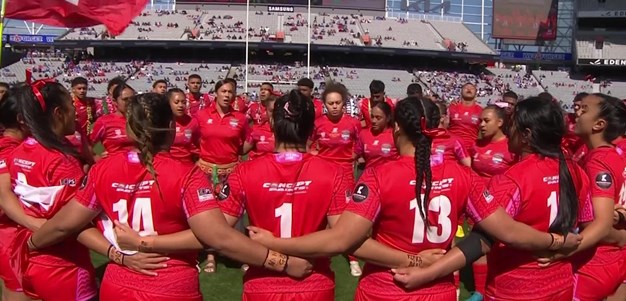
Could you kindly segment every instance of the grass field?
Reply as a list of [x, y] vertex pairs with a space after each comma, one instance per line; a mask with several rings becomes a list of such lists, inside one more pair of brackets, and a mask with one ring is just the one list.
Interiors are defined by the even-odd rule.
[[[200, 279], [201, 290], [205, 300], [214, 301], [232, 301], [241, 300], [242, 284], [242, 279], [243, 273], [238, 265], [221, 257], [218, 261], [218, 271], [213, 274], [209, 274], [202, 272]], [[332, 267], [336, 275], [336, 286], [335, 293], [336, 301], [346, 301], [353, 300], [353, 295], [359, 278], [350, 275], [349, 266], [345, 258], [341, 256], [333, 257]], [[109, 259], [92, 253], [94, 265], [97, 269], [100, 278]], [[460, 301], [466, 299], [469, 295], [462, 285]], [[227, 265], [223, 264], [227, 261]]]

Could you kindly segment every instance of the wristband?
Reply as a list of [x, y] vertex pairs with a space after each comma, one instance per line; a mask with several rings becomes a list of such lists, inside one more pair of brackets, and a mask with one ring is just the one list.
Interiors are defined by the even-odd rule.
[[32, 235], [28, 238], [27, 243], [27, 245], [30, 250], [33, 251], [37, 250], [38, 249], [36, 245], [34, 243], [32, 239]]
[[123, 262], [124, 254], [118, 250], [115, 250], [115, 251], [112, 256], [114, 258], [111, 258], [114, 262], [120, 265], [123, 265]]
[[111, 244], [108, 249], [107, 252], [107, 256], [109, 259], [113, 259], [111, 257], [111, 251], [114, 247], [115, 246]]
[[422, 265], [422, 259], [419, 255], [407, 254], [407, 257], [409, 261], [408, 267], [421, 267]]
[[268, 269], [279, 272], [283, 272], [286, 270], [287, 266], [288, 256], [275, 251], [269, 250], [268, 251], [265, 261], [264, 260], [263, 266]]

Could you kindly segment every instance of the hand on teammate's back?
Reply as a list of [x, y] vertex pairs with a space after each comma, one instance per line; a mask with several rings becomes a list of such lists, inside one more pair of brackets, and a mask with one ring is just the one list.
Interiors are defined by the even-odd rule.
[[168, 267], [164, 262], [170, 259], [160, 254], [152, 253], [145, 253], [139, 252], [133, 255], [124, 255], [124, 265], [134, 271], [145, 275], [152, 276], [158, 276], [158, 274], [155, 270]]
[[117, 242], [119, 247], [124, 250], [131, 250], [136, 251], [138, 248], [140, 242], [141, 236], [135, 231], [127, 225], [121, 223], [117, 221], [114, 221], [114, 226], [115, 224], [114, 230]]

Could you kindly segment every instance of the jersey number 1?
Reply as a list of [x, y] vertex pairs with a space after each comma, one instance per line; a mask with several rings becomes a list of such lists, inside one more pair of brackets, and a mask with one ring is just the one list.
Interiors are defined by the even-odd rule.
[[285, 203], [279, 207], [275, 209], [275, 217], [280, 218], [280, 238], [291, 238], [292, 234], [292, 203]]
[[[141, 236], [158, 235], [154, 228], [153, 217], [151, 207], [151, 202], [150, 198], [137, 198], [134, 203], [131, 229], [138, 231]], [[128, 201], [125, 199], [120, 199], [119, 201], [113, 204], [113, 211], [117, 213], [119, 222], [128, 225]]]

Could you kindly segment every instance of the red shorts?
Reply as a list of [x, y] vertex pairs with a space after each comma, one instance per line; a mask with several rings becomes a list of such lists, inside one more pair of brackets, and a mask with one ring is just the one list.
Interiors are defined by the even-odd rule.
[[609, 296], [613, 295], [618, 288], [624, 281], [624, 277], [626, 260], [622, 257], [620, 260], [604, 265], [591, 265], [587, 264], [581, 267], [574, 275], [575, 285], [574, 292], [575, 300], [582, 301], [590, 301], [601, 300]]
[[310, 292], [282, 293], [243, 293], [242, 301], [334, 301], [335, 298], [334, 293], [334, 289], [320, 291]]
[[157, 300], [162, 301], [202, 301], [202, 296], [199, 292], [197, 296], [192, 297], [168, 296], [141, 291], [121, 286], [105, 281], [101, 282], [100, 295], [100, 301], [153, 301]]
[[0, 279], [2, 279], [4, 283], [4, 287], [9, 290], [16, 292], [22, 292], [22, 287], [14, 271], [11, 267], [9, 262], [10, 258], [10, 252], [8, 248], [15, 233], [15, 228], [3, 224], [0, 228]]
[[[523, 301], [572, 301], [573, 297], [573, 293], [571, 289], [567, 289], [560, 292], [558, 292], [550, 296], [542, 298], [524, 298]], [[500, 297], [496, 298], [488, 296], [484, 296], [484, 301], [515, 301], [520, 300], [519, 296], [508, 298], [504, 298]]]
[[69, 300], [84, 301], [94, 299], [97, 295], [97, 289], [95, 279], [95, 274], [93, 269], [89, 270], [75, 266], [69, 267], [51, 266], [47, 266], [35, 263], [30, 263], [23, 277], [23, 284], [24, 292], [30, 296], [39, 299], [49, 301], [65, 301]]
[[444, 291], [440, 293], [434, 294], [431, 293], [427, 294], [414, 294], [408, 293], [404, 295], [397, 295], [393, 294], [389, 295], [383, 295], [376, 293], [370, 292], [361, 288], [362, 287], [358, 286], [355, 292], [354, 300], [357, 301], [422, 301], [458, 301], [456, 290], [450, 290]]

